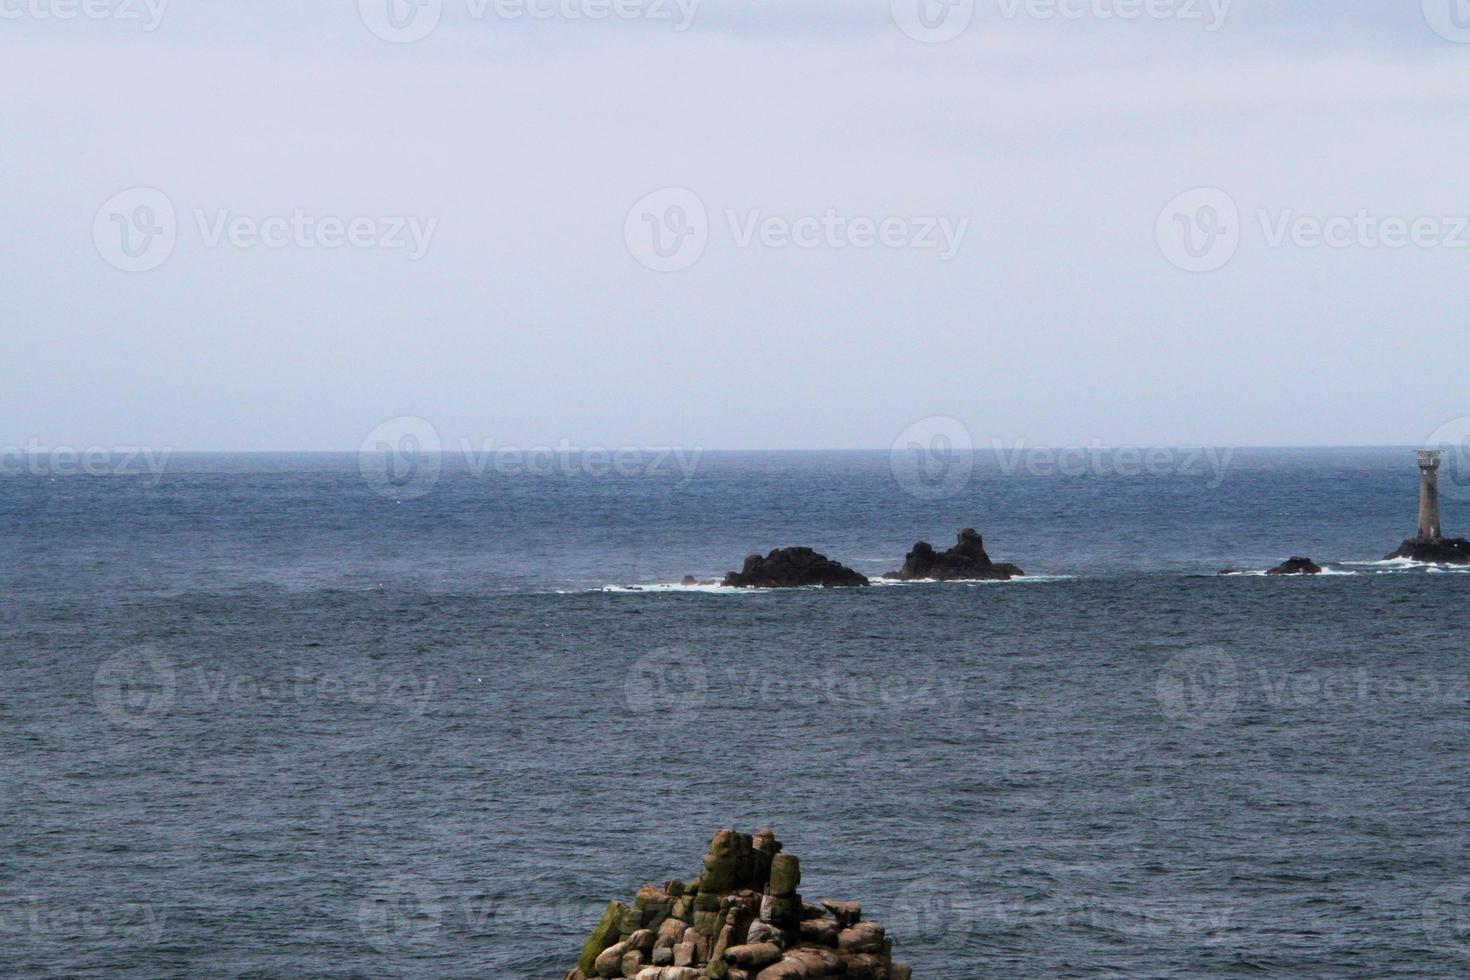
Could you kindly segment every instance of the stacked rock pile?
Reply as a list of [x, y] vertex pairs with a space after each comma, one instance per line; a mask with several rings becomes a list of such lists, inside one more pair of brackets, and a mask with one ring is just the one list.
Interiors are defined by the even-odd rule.
[[630, 907], [615, 901], [609, 905], [584, 946], [578, 963], [565, 979], [628, 978], [635, 980], [800, 980], [841, 976], [853, 980], [912, 980], [910, 967], [892, 962], [892, 942], [881, 925], [863, 921], [858, 903], [825, 899], [816, 904], [805, 903], [798, 892], [801, 877], [799, 859], [785, 852], [769, 828], [753, 836], [720, 829], [711, 842], [700, 873], [693, 880], [641, 887]]

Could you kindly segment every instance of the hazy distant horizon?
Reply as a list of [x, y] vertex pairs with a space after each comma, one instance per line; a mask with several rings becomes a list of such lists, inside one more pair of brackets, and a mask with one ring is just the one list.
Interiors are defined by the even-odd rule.
[[1470, 356], [1463, 300], [1470, 247], [1470, 189], [1455, 162], [1468, 158], [1470, 34], [1435, 0], [1389, 7], [1310, 0], [1160, 0], [1130, 19], [1127, 0], [1063, 0], [1064, 18], [1029, 0], [976, 0], [971, 16], [926, 29], [904, 0], [632, 2], [633, 18], [518, 17], [504, 4], [446, 0], [389, 10], [383, 0], [331, 4], [88, 4], [114, 17], [57, 19], [46, 0], [7, 5], [0, 50], [16, 77], [46, 79], [6, 106], [7, 179], [0, 210], [13, 234], [0, 310], [10, 345], [0, 373], [1, 445], [189, 447], [203, 451], [352, 451], [386, 419], [429, 418], [445, 438], [527, 445], [676, 445], [731, 449], [888, 447], [922, 419], [957, 417], [975, 434], [1043, 445], [1417, 445], [1470, 419], [1452, 367]]

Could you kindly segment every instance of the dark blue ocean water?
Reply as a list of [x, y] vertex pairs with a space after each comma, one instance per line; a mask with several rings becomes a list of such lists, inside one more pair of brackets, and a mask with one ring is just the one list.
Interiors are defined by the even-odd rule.
[[[1470, 970], [1470, 665], [1465, 642], [1470, 575], [1372, 564], [1414, 530], [1418, 476], [1410, 450], [1239, 451], [1222, 472], [1177, 457], [1154, 473], [1092, 465], [1066, 476], [986, 458], [952, 497], [907, 493], [884, 454], [704, 454], [693, 477], [651, 466], [636, 475], [479, 475], [451, 462], [426, 494], [402, 501], [378, 492], [353, 457], [172, 457], [160, 478], [43, 472], [0, 476], [0, 734], [0, 976], [283, 976], [562, 977], [606, 900], [694, 870], [714, 828], [770, 826], [803, 861], [805, 895], [860, 898], [923, 979], [1010, 976], [1451, 976]], [[1006, 584], [884, 586], [858, 592], [605, 591], [723, 573], [752, 551], [803, 543], [873, 574], [895, 567], [918, 537], [945, 543], [963, 526], [980, 527], [994, 558], [1018, 563], [1037, 579]], [[1259, 570], [1298, 553], [1340, 573], [1306, 581], [1212, 575], [1225, 566]], [[1444, 502], [1447, 529], [1470, 531], [1470, 502], [1451, 481]]]

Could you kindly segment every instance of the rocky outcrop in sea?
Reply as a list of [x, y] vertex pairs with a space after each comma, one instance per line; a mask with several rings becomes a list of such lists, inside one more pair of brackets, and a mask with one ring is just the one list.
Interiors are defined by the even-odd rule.
[[711, 842], [700, 872], [691, 881], [642, 886], [630, 905], [612, 901], [583, 947], [578, 963], [564, 979], [627, 978], [634, 980], [798, 980], [844, 976], [848, 980], [911, 980], [912, 968], [892, 961], [892, 942], [881, 925], [863, 921], [860, 904], [828, 898], [808, 904], [798, 892], [801, 876], [799, 859], [784, 851], [769, 828], [753, 836], [720, 829]]
[[1463, 538], [1442, 538], [1434, 540], [1416, 539], [1407, 539], [1396, 552], [1386, 556], [1387, 560], [1405, 558], [1424, 563], [1464, 565], [1470, 563], [1470, 541]]
[[960, 531], [955, 547], [940, 553], [928, 542], [920, 541], [906, 557], [904, 566], [898, 571], [884, 575], [885, 579], [909, 581], [918, 580], [958, 581], [963, 580], [995, 580], [1002, 581], [1024, 576], [1024, 572], [1014, 564], [994, 563], [984, 549], [982, 536], [973, 528]]
[[1283, 564], [1269, 570], [1266, 574], [1270, 576], [1301, 575], [1322, 575], [1323, 569], [1309, 558], [1298, 556], [1294, 556]]
[[788, 548], [775, 550], [766, 556], [752, 555], [746, 559], [741, 572], [730, 572], [722, 583], [728, 587], [757, 588], [830, 587], [862, 587], [871, 584], [865, 576], [808, 548]]

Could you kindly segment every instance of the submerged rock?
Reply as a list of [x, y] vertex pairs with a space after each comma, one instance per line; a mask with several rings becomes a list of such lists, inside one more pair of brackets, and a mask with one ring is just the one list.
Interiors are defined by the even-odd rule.
[[823, 977], [869, 978], [873, 980], [912, 980], [912, 968], [892, 962], [892, 939], [881, 925], [862, 921], [858, 903], [823, 898], [821, 907], [804, 903], [796, 892], [801, 880], [800, 861], [785, 852], [769, 828], [753, 836], [720, 829], [711, 841], [701, 873], [688, 883], [672, 881], [663, 886], [644, 885], [631, 906], [612, 902], [585, 945], [578, 963], [565, 979], [626, 978], [633, 980], [774, 980]]
[[1268, 571], [1266, 575], [1273, 576], [1296, 575], [1320, 575], [1324, 570], [1309, 558], [1294, 556], [1282, 565]]
[[752, 555], [746, 559], [742, 571], [728, 573], [723, 584], [728, 587], [757, 588], [832, 587], [859, 587], [871, 584], [865, 576], [808, 548], [776, 549], [766, 556]]
[[1470, 564], [1470, 541], [1463, 538], [1442, 538], [1434, 540], [1407, 539], [1396, 552], [1385, 557], [1389, 560], [1403, 558], [1425, 563], [1446, 564]]
[[885, 575], [886, 579], [909, 581], [918, 580], [958, 581], [963, 580], [993, 580], [1002, 581], [1024, 576], [1024, 572], [1014, 564], [994, 563], [985, 551], [981, 535], [975, 529], [965, 529], [959, 533], [956, 546], [942, 553], [926, 542], [920, 540], [908, 555], [901, 570]]

